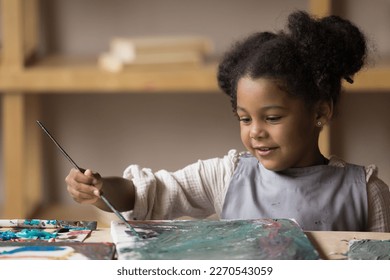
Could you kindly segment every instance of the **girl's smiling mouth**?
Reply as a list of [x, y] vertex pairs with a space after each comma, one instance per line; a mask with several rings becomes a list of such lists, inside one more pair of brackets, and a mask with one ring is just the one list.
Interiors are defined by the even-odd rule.
[[267, 156], [274, 152], [277, 148], [278, 147], [266, 147], [263, 146], [259, 147], [253, 147], [253, 148], [258, 155], [261, 156]]

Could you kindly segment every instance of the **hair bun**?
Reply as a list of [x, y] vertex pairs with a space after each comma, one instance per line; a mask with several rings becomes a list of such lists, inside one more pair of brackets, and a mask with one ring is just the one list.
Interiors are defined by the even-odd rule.
[[306, 67], [312, 70], [314, 80], [318, 87], [323, 87], [328, 83], [330, 79], [336, 76], [340, 79], [344, 78], [352, 82], [351, 76], [360, 70], [365, 61], [367, 48], [365, 37], [359, 29], [349, 21], [333, 15], [319, 19], [311, 18], [306, 12], [300, 11], [290, 15], [288, 19], [288, 28], [291, 37], [296, 43]]

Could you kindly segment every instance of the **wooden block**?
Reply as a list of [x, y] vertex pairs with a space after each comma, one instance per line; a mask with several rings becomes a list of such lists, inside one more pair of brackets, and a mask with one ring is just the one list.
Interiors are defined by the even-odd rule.
[[98, 67], [104, 70], [111, 72], [120, 72], [123, 68], [123, 61], [117, 56], [111, 53], [107, 52], [100, 55], [99, 54], [98, 61]]
[[165, 66], [174, 65], [181, 66], [185, 65], [188, 66], [192, 66], [201, 65], [203, 62], [203, 57], [199, 54], [194, 52], [186, 51], [188, 52], [183, 51], [179, 52], [165, 52], [159, 53], [141, 54], [136, 57], [130, 62], [125, 62], [113, 53], [105, 53], [99, 56], [98, 60], [98, 64], [100, 68], [110, 72], [119, 72], [123, 70], [129, 69], [133, 67], [144, 66], [156, 66], [160, 65]]
[[126, 63], [129, 63], [139, 56], [139, 55], [169, 53], [167, 54], [178, 53], [195, 53], [203, 56], [211, 54], [213, 50], [213, 46], [211, 41], [203, 37], [181, 36], [163, 37], [146, 37], [124, 38], [114, 38], [110, 43], [110, 52], [113, 53]]

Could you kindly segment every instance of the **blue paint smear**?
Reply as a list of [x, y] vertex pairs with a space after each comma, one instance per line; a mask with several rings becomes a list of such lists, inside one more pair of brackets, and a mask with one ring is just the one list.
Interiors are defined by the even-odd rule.
[[19, 232], [8, 231], [0, 232], [0, 240], [5, 241], [7, 241], [13, 239], [17, 239], [21, 238], [26, 239], [37, 239], [46, 240], [54, 238], [56, 238], [58, 234], [56, 232], [54, 233], [47, 232], [43, 230], [35, 229], [24, 229]]
[[0, 240], [5, 241], [7, 241], [12, 239], [16, 239], [19, 237], [17, 237], [15, 232], [9, 231], [3, 231], [5, 232], [0, 232]]
[[25, 220], [24, 223], [26, 225], [39, 225], [40, 224], [40, 220]]
[[44, 230], [30, 229], [23, 229], [23, 230], [17, 233], [16, 232], [16, 236], [20, 238], [33, 239], [45, 239], [45, 240], [57, 237], [57, 233], [55, 233], [45, 232]]
[[23, 223], [24, 225], [31, 226], [40, 226], [41, 224], [44, 225], [55, 225], [57, 224], [57, 220], [46, 220], [32, 219], [26, 219]]
[[39, 251], [43, 252], [48, 251], [61, 251], [66, 249], [64, 247], [52, 246], [24, 246], [26, 247], [22, 247], [7, 251], [0, 252], [0, 255], [9, 255], [21, 252], [35, 252]]
[[85, 227], [77, 227], [71, 226], [65, 225], [67, 226], [62, 226], [63, 229], [69, 229], [67, 230], [77, 231], [90, 230], [89, 228]]

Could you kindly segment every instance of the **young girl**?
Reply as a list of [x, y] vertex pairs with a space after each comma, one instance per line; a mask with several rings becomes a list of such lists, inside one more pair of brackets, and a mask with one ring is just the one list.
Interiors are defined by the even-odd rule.
[[197, 162], [175, 172], [161, 171], [156, 172], [131, 164], [124, 172], [123, 178], [114, 177], [104, 178], [88, 169], [84, 174], [72, 168], [66, 179], [69, 194], [79, 203], [90, 203], [101, 209], [109, 211], [99, 197], [101, 191], [122, 212], [127, 212], [129, 219], [170, 219], [186, 216], [204, 218], [215, 213], [223, 219], [294, 218], [304, 230], [383, 231], [390, 231], [390, 194], [388, 186], [377, 177], [377, 170], [374, 166], [364, 167], [350, 164], [336, 157], [326, 158], [321, 154], [318, 145], [319, 132], [330, 121], [341, 90], [342, 79], [352, 83], [352, 77], [363, 66], [366, 55], [366, 45], [364, 35], [352, 23], [337, 16], [331, 16], [320, 19], [311, 18], [306, 12], [294, 12], [289, 16], [287, 30], [276, 33], [263, 32], [254, 34], [236, 45], [226, 54], [219, 67], [218, 80], [220, 87], [231, 99], [234, 112], [240, 121], [241, 139], [248, 152], [240, 153], [232, 149], [226, 156]]

